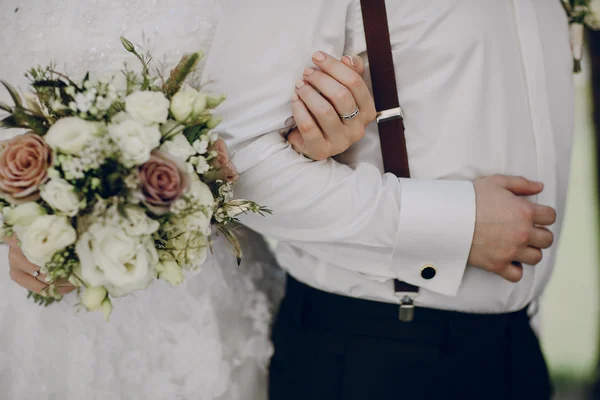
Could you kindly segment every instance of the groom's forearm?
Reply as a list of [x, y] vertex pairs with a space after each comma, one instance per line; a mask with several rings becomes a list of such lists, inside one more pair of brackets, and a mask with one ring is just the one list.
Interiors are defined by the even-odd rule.
[[[337, 243], [370, 247], [389, 254], [389, 268], [400, 279], [442, 294], [454, 295], [460, 285], [469, 254], [475, 221], [475, 197], [472, 183], [467, 181], [401, 180], [390, 174], [382, 175], [376, 167], [362, 163], [355, 169], [331, 160], [315, 162], [298, 155], [278, 134], [267, 134], [237, 152], [234, 158], [251, 167], [241, 171], [242, 177], [235, 187], [235, 196], [250, 198], [273, 209], [273, 215], [265, 218], [246, 215], [241, 218], [242, 222], [255, 230], [279, 240], [304, 242]], [[436, 265], [437, 279], [427, 281], [421, 277], [421, 268], [428, 264]]]

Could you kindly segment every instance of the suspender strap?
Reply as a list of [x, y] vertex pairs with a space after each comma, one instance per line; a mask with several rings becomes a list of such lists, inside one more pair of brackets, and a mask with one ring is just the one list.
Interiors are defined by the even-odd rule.
[[[403, 113], [399, 103], [397, 86], [390, 39], [385, 0], [361, 0], [362, 12], [373, 91], [376, 108], [378, 112], [377, 120], [385, 171], [404, 178], [410, 177], [410, 172], [405, 137], [405, 129], [403, 119]], [[420, 289], [413, 285], [395, 279], [394, 286], [395, 293], [400, 297], [401, 305], [399, 319], [403, 321], [412, 321], [414, 312], [413, 299]]]

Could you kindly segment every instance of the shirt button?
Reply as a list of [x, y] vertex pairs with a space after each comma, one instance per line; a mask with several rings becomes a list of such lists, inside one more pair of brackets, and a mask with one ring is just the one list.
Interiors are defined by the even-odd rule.
[[425, 265], [421, 270], [421, 276], [423, 279], [430, 280], [434, 278], [436, 274], [436, 270], [434, 266], [430, 265]]

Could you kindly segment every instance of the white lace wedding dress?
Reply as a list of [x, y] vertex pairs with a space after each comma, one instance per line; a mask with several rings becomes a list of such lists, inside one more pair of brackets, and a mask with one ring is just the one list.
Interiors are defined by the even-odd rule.
[[[268, 255], [268, 250], [261, 238], [246, 232], [246, 257], [239, 268], [222, 242], [215, 245], [216, 258], [208, 262], [200, 273], [188, 276], [184, 284], [176, 289], [160, 281], [147, 290], [115, 301], [115, 310], [109, 323], [105, 323], [99, 313], [76, 312], [73, 297], [48, 308], [39, 307], [26, 298], [26, 291], [9, 281], [6, 246], [0, 246], [0, 398], [14, 400], [257, 400], [266, 399], [266, 369], [272, 350], [268, 335], [272, 311], [282, 287], [281, 278]], [[82, 76], [86, 71], [99, 72], [118, 70], [128, 55], [121, 47], [119, 36], [124, 35], [135, 43], [144, 45], [164, 66], [172, 66], [183, 53], [199, 49], [208, 50], [213, 25], [219, 16], [218, 0], [0, 0], [0, 78], [25, 88], [24, 72], [30, 67], [56, 62], [57, 68], [73, 76]], [[10, 102], [5, 91], [0, 89], [0, 101]]]

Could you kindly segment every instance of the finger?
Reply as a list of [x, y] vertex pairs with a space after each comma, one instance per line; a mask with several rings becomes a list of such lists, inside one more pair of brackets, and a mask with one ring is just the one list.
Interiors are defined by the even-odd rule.
[[18, 246], [18, 241], [15, 234], [11, 236], [7, 236], [3, 238], [4, 242], [11, 246]]
[[305, 68], [304, 73], [304, 79], [319, 91], [324, 96], [329, 100], [336, 110], [339, 115], [347, 115], [352, 113], [356, 110], [357, 106], [351, 91], [336, 80], [322, 71], [319, 71], [312, 68]]
[[535, 182], [527, 179], [523, 177], [509, 176], [498, 176], [497, 178], [500, 182], [501, 186], [510, 191], [516, 195], [523, 196], [527, 196], [539, 194], [543, 189], [543, 184], [539, 182]]
[[521, 265], [517, 263], [510, 263], [505, 269], [501, 271], [498, 275], [507, 280], [514, 283], [518, 282], [522, 279], [523, 275], [523, 269]]
[[340, 61], [323, 52], [315, 52], [313, 55], [313, 62], [323, 71], [349, 89], [352, 93], [362, 115], [361, 118], [365, 118], [365, 122], [370, 122], [375, 118], [376, 114], [373, 98], [362, 76], [353, 69]]
[[517, 256], [514, 258], [520, 262], [529, 265], [536, 265], [540, 263], [543, 257], [542, 251], [538, 248], [530, 247], [526, 247], [518, 252]]
[[[30, 262], [23, 253], [21, 249], [18, 247], [11, 246], [9, 250], [9, 265], [11, 269], [15, 269], [20, 270], [30, 275], [32, 275], [36, 272], [40, 270], [40, 267]], [[40, 274], [37, 278], [41, 281], [44, 281], [46, 277], [44, 274]]]
[[356, 56], [344, 55], [341, 60], [344, 64], [350, 67], [354, 70], [360, 75], [362, 76], [364, 74], [365, 68], [365, 63], [363, 58], [359, 56]]
[[15, 282], [26, 289], [39, 294], [45, 289], [48, 285], [36, 279], [30, 275], [23, 271], [18, 269], [10, 269], [10, 278]]
[[[325, 139], [330, 139], [328, 133], [344, 130], [344, 126], [337, 112], [330, 102], [328, 101], [311, 86], [301, 80], [297, 82], [296, 88], [297, 86], [296, 92], [305, 104], [307, 109], [315, 116]], [[299, 124], [298, 120], [296, 119], [297, 123]]]
[[296, 150], [310, 158], [317, 160], [328, 157], [324, 154], [324, 150], [329, 149], [329, 144], [325, 138], [320, 128], [308, 110], [306, 106], [297, 94], [293, 96], [292, 103], [292, 113], [297, 125], [296, 129], [292, 130], [288, 137], [288, 141], [294, 146]]
[[540, 249], [544, 249], [549, 248], [553, 244], [554, 238], [553, 233], [549, 230], [545, 228], [540, 227], [536, 227], [533, 231], [529, 243], [530, 246]]
[[546, 206], [540, 205], [536, 205], [535, 207], [534, 224], [538, 225], [547, 226], [554, 224], [556, 220], [556, 212], [553, 208]]

